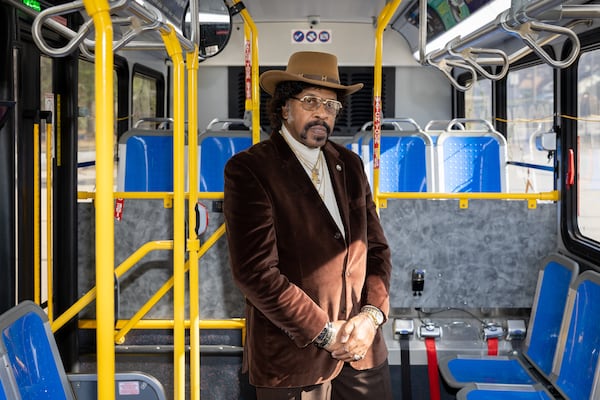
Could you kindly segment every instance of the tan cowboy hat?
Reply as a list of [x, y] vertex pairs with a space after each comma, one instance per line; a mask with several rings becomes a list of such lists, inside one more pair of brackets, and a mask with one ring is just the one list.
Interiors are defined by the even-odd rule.
[[299, 81], [308, 83], [319, 87], [323, 87], [345, 91], [345, 95], [351, 94], [359, 90], [363, 87], [362, 83], [346, 86], [340, 84], [337, 61], [337, 57], [331, 54], [319, 52], [303, 51], [292, 54], [289, 59], [286, 71], [276, 70], [265, 71], [260, 77], [260, 86], [272, 96], [278, 83], [285, 81]]

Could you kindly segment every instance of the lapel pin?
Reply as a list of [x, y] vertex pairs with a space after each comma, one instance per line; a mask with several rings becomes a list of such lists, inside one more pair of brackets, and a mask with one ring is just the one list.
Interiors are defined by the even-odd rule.
[[343, 170], [342, 169], [342, 168], [338, 163], [336, 166], [336, 170], [339, 171]]

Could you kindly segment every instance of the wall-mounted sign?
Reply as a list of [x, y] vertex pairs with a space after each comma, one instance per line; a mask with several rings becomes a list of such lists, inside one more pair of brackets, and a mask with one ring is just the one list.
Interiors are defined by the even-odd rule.
[[314, 43], [327, 44], [331, 43], [332, 39], [332, 34], [331, 30], [325, 29], [293, 29], [291, 32], [291, 40], [293, 44], [310, 44]]

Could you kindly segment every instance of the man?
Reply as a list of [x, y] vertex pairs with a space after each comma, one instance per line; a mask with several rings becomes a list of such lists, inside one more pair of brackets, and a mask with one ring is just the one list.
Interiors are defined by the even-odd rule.
[[362, 88], [362, 84], [347, 86], [340, 84], [336, 57], [330, 54], [315, 52], [298, 52], [291, 56], [285, 71], [267, 71], [260, 76], [261, 87], [272, 96], [270, 109], [273, 131], [270, 138], [231, 158], [225, 168], [224, 210], [232, 272], [235, 281], [247, 299], [246, 313], [247, 335], [244, 353], [244, 368], [249, 370], [250, 383], [256, 386], [258, 400], [283, 399], [374, 399], [381, 400], [392, 399], [386, 346], [380, 326], [385, 320], [389, 309], [390, 251], [378, 217], [362, 162], [356, 154], [328, 140], [346, 96]]

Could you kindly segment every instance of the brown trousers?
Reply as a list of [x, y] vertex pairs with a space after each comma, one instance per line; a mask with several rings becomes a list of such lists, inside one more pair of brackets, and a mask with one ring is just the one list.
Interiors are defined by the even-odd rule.
[[334, 380], [318, 385], [294, 388], [264, 388], [260, 387], [256, 388], [257, 400], [368, 400], [372, 399], [383, 400], [392, 400], [391, 380], [388, 363], [387, 361], [380, 366], [367, 370], [358, 371], [354, 369], [349, 365], [345, 364], [341, 372]]

